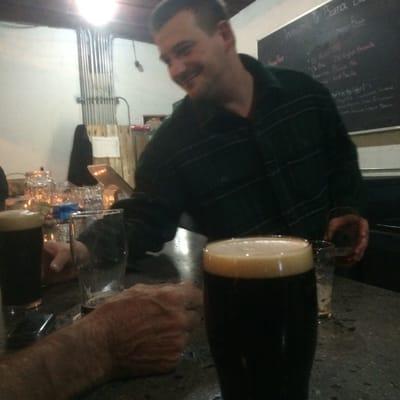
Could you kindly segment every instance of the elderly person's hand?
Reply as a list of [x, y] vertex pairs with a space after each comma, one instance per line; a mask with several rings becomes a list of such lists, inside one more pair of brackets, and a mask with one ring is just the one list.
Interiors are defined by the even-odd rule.
[[111, 377], [148, 375], [168, 372], [175, 368], [188, 341], [190, 334], [201, 318], [199, 311], [202, 305], [202, 297], [201, 292], [190, 284], [145, 285], [137, 285], [114, 297], [85, 317], [87, 324], [91, 323], [104, 333], [105, 347], [101, 350], [108, 352], [108, 358], [110, 360], [109, 371]]
[[114, 297], [80, 320], [53, 333], [29, 347], [13, 354], [0, 358], [0, 399], [41, 399], [46, 400], [75, 398], [76, 395], [113, 378], [127, 376], [135, 376], [164, 373], [171, 371], [179, 361], [190, 334], [200, 319], [200, 310], [202, 302], [201, 292], [189, 284], [169, 284], [165, 285], [137, 285]]

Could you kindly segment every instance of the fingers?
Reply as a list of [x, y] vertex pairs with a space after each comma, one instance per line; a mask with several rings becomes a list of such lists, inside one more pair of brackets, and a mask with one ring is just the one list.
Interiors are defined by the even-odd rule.
[[168, 332], [173, 332], [181, 334], [189, 334], [193, 332], [195, 328], [200, 324], [201, 318], [199, 311], [187, 310], [177, 311], [169, 315], [164, 316], [168, 322], [154, 326], [153, 332], [158, 335], [158, 334]]
[[190, 333], [194, 330], [194, 328], [198, 326], [199, 325], [201, 320], [201, 316], [199, 312], [195, 311], [187, 311], [186, 318], [187, 318], [187, 322], [185, 326], [185, 330]]
[[360, 261], [362, 258], [368, 245], [369, 237], [369, 226], [368, 221], [362, 218], [360, 218], [359, 225], [358, 237], [358, 241], [354, 249], [354, 253], [353, 257], [355, 261]]
[[186, 310], [200, 310], [203, 305], [203, 296], [201, 291], [190, 283], [185, 283], [177, 284], [179, 292]]
[[71, 257], [69, 247], [69, 245], [65, 243], [57, 242], [54, 241], [44, 242], [43, 249], [44, 257], [43, 257], [45, 265], [44, 264], [44, 269], [48, 268], [52, 271], [57, 272], [61, 271], [68, 262], [70, 261]]
[[192, 332], [199, 323], [201, 318], [199, 311], [202, 304], [202, 298], [201, 291], [190, 284], [180, 284], [146, 285], [138, 284], [109, 300], [85, 317], [86, 321], [94, 320], [104, 329], [113, 366], [112, 368], [118, 376], [122, 370], [131, 375], [144, 375], [148, 373], [165, 372], [174, 368], [178, 362]]
[[48, 241], [43, 243], [43, 248], [44, 252], [52, 256], [54, 256], [58, 251], [59, 247], [59, 243], [54, 241]]
[[335, 234], [341, 230], [350, 232], [350, 236], [354, 236], [353, 247], [353, 251], [351, 256], [351, 260], [355, 262], [360, 261], [363, 256], [366, 249], [368, 245], [369, 231], [369, 226], [367, 220], [357, 215], [353, 214], [349, 214], [334, 218], [329, 222], [326, 234], [325, 235], [325, 240], [332, 240]]
[[200, 323], [201, 317], [200, 311], [202, 304], [202, 295], [201, 291], [190, 284], [183, 284], [144, 285], [138, 284], [126, 290], [122, 293], [107, 300], [105, 304], [97, 309], [100, 311], [108, 306], [112, 308], [110, 313], [115, 317], [120, 314], [124, 310], [131, 314], [140, 314], [141, 318], [151, 320], [152, 324], [151, 331], [159, 334], [166, 331], [173, 332], [192, 332], [195, 327]]
[[354, 214], [348, 214], [350, 215], [345, 215], [331, 219], [328, 224], [327, 230], [325, 235], [325, 239], [328, 240], [332, 240], [334, 236], [335, 233], [347, 226], [353, 226], [354, 224], [358, 225], [360, 221], [360, 220], [364, 219], [359, 216]]
[[203, 300], [202, 292], [192, 284], [188, 282], [176, 284], [164, 284], [152, 285], [138, 284], [125, 291], [127, 297], [128, 295], [140, 293], [151, 296], [155, 296], [159, 299], [161, 303], [168, 304], [172, 306], [184, 306], [185, 309], [190, 310], [199, 310], [202, 308]]
[[60, 249], [60, 250], [55, 256], [51, 262], [50, 264], [50, 268], [56, 272], [60, 272], [71, 259], [71, 258], [69, 250], [64, 249]]
[[[72, 258], [69, 244], [60, 242], [50, 242], [52, 241], [44, 243], [44, 252], [53, 257], [49, 265], [50, 269], [55, 272], [59, 272], [64, 269], [66, 265], [72, 262]], [[87, 248], [83, 243], [78, 241], [74, 241], [74, 252], [76, 259], [80, 262], [89, 259], [89, 252]]]
[[169, 318], [184, 314], [188, 316], [189, 320], [188, 324], [191, 326], [196, 324], [199, 319], [199, 312], [202, 307], [203, 298], [200, 290], [188, 282], [183, 284], [159, 284], [155, 285], [143, 284], [137, 284], [119, 294], [108, 299], [105, 304], [115, 308], [114, 303], [121, 303], [118, 307], [127, 310], [139, 310], [152, 315], [157, 318], [163, 315]]

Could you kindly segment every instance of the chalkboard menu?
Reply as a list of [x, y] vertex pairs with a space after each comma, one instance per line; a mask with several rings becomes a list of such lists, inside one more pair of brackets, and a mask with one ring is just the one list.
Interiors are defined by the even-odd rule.
[[258, 57], [263, 63], [298, 70], [309, 74], [329, 88], [348, 129], [351, 132], [388, 128], [400, 125], [400, 0], [332, 0], [271, 34], [258, 42]]

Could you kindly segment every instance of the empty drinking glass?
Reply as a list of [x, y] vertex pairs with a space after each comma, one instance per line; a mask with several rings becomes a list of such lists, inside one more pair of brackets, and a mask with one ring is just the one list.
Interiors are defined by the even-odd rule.
[[97, 306], [101, 304], [109, 297], [123, 290], [123, 281], [125, 273], [127, 256], [127, 248], [122, 209], [114, 210], [99, 210], [79, 212], [72, 214], [70, 220], [70, 242], [73, 261], [78, 271], [78, 278], [81, 291], [81, 310], [83, 314], [90, 312]]

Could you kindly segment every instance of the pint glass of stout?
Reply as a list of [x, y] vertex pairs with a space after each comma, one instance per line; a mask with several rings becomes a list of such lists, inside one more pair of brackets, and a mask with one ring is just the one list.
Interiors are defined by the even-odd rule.
[[312, 249], [310, 244], [305, 240], [287, 237], [257, 237], [226, 240], [208, 244], [204, 251], [204, 290], [206, 325], [210, 347], [217, 369], [223, 400], [294, 400], [307, 399], [310, 374], [316, 345], [317, 328], [317, 301]]
[[2, 297], [2, 304], [5, 311], [11, 313], [21, 310], [36, 307], [41, 304], [41, 261], [43, 242], [42, 228], [43, 220], [40, 213], [23, 210], [12, 210], [0, 212], [0, 278]]

